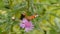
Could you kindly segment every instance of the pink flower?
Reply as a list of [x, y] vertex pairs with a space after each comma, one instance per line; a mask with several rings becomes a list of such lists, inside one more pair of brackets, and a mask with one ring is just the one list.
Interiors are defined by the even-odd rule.
[[28, 21], [28, 20], [24, 18], [20, 24], [21, 29], [22, 28], [25, 28], [25, 31], [28, 32], [34, 28], [34, 26], [31, 21]]

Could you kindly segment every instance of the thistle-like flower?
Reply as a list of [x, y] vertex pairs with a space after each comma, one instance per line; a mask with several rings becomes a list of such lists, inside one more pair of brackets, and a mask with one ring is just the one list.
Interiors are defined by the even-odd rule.
[[20, 25], [20, 27], [25, 29], [26, 32], [28, 32], [32, 30], [33, 30], [34, 26], [31, 21], [28, 21], [28, 20], [24, 18], [21, 22]]

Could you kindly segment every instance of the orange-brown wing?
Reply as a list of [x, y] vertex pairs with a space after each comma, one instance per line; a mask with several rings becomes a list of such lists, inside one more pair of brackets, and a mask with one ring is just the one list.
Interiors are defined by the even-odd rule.
[[34, 19], [36, 17], [34, 16], [30, 16], [31, 19]]

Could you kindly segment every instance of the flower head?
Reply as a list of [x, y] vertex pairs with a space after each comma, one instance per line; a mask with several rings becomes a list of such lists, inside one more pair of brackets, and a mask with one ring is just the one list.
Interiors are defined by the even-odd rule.
[[25, 28], [25, 31], [28, 32], [34, 28], [34, 26], [31, 21], [28, 21], [28, 20], [24, 18], [21, 22], [20, 25], [21, 28]]

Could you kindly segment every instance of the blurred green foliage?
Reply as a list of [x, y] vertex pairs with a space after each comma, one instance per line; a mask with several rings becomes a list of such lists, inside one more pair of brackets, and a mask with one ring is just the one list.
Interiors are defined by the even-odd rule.
[[[37, 13], [39, 16], [31, 21], [33, 22], [33, 23], [35, 27], [33, 30], [33, 31], [26, 33], [25, 31], [24, 34], [45, 34], [44, 30], [45, 32], [46, 30], [46, 34], [60, 34], [60, 0], [0, 0], [0, 34], [22, 34], [22, 32], [20, 31], [24, 31], [20, 29], [19, 22], [20, 24], [20, 19], [19, 21], [20, 15], [21, 13], [25, 12], [28, 14], [26, 15], [31, 15]], [[12, 17], [15, 17], [15, 20], [12, 20]]]

